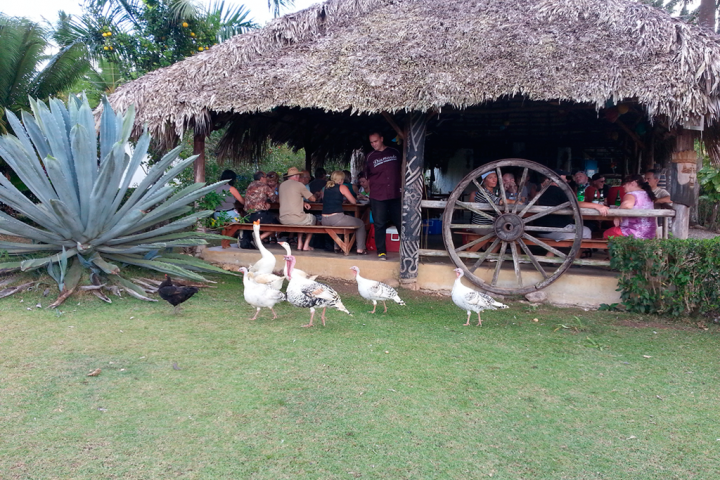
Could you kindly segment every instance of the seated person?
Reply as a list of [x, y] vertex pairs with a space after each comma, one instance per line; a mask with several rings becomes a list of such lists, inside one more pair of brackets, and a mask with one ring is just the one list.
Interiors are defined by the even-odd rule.
[[[496, 172], [492, 171], [482, 175], [482, 180], [481, 187], [483, 188], [485, 195], [479, 191], [475, 193], [473, 198], [475, 203], [488, 203], [488, 198], [498, 206], [501, 202], [500, 193], [498, 187], [498, 178]], [[479, 227], [471, 229], [475, 232], [484, 235], [491, 232], [493, 227], [494, 221], [480, 214], [472, 213], [472, 223]], [[493, 217], [495, 216], [495, 211], [486, 211], [487, 214]]]
[[[224, 198], [222, 203], [216, 207], [214, 217], [218, 218], [224, 214], [228, 216], [231, 221], [238, 221], [244, 216], [244, 212], [241, 211], [245, 201], [239, 191], [234, 187], [237, 175], [233, 170], [226, 170], [221, 173], [220, 181], [227, 180], [231, 180], [227, 183], [216, 187], [214, 191]], [[239, 211], [236, 207], [241, 207]]]
[[307, 187], [313, 195], [315, 195], [319, 202], [322, 199], [321, 192], [327, 182], [327, 174], [325, 169], [319, 166], [315, 171], [315, 179], [310, 182]]
[[[310, 205], [304, 201], [315, 202], [315, 198], [300, 180], [300, 176], [301, 172], [295, 167], [290, 167], [285, 177], [285, 181], [280, 184], [279, 189], [280, 214], [279, 218], [280, 224], [310, 226], [316, 224], [316, 217], [309, 213], [305, 213], [303, 208], [309, 209]], [[308, 234], [303, 245], [303, 238], [304, 234], [298, 232], [298, 250], [312, 250], [309, 244], [313, 234]]]
[[354, 197], [357, 198], [358, 192], [357, 186], [353, 185], [352, 182], [352, 175], [350, 171], [348, 170], [344, 170], [343, 172], [345, 177], [344, 178], [343, 185], [345, 185]]
[[[644, 180], [644, 177], [638, 174], [626, 176], [622, 183], [625, 193], [619, 209], [653, 209], [656, 198], [649, 183]], [[639, 239], [654, 239], [656, 236], [656, 227], [657, 223], [654, 217], [624, 217], [614, 219], [615, 226], [605, 231], [603, 235], [605, 239], [616, 236], [632, 236]]]
[[602, 173], [597, 173], [592, 176], [589, 186], [585, 190], [585, 201], [593, 202], [597, 202], [604, 203], [604, 195], [605, 177]]
[[[278, 224], [277, 216], [269, 212], [270, 203], [277, 202], [278, 197], [267, 183], [267, 176], [263, 171], [258, 171], [253, 175], [254, 180], [248, 187], [246, 191], [245, 202], [245, 209], [251, 212], [247, 222], [252, 222], [259, 220], [261, 224]], [[253, 231], [243, 231], [243, 236], [240, 244], [241, 248], [251, 248], [251, 242], [253, 239]], [[273, 232], [265, 232], [260, 235], [261, 240], [271, 236]]]
[[645, 172], [644, 180], [649, 184], [656, 199], [654, 202], [656, 204], [666, 203], [671, 204], [672, 202], [669, 192], [665, 189], [658, 186], [660, 180], [660, 176], [657, 170], [652, 169]]
[[369, 197], [370, 189], [368, 181], [364, 172], [360, 172], [358, 176], [358, 186], [357, 184], [358, 192], [358, 199], [364, 201], [369, 201]]
[[[576, 226], [573, 222], [573, 217], [569, 215], [564, 215], [548, 214], [534, 221], [533, 225], [555, 228], [561, 228], [566, 231], [553, 231], [536, 234], [538, 237], [551, 239], [556, 241], [573, 240], [575, 237]], [[536, 202], [537, 206], [555, 206], [563, 204], [569, 200], [564, 191], [547, 177], [541, 176], [541, 189], [549, 184], [548, 188]], [[591, 208], [597, 210], [603, 217], [608, 214], [609, 208], [606, 206], [589, 202], [577, 202], [581, 208]], [[591, 238], [591, 231], [588, 227], [582, 226], [583, 231], [582, 238]], [[562, 171], [559, 174], [563, 179]]]
[[518, 192], [518, 187], [516, 183], [514, 174], [508, 172], [503, 174], [502, 177], [503, 186], [506, 193], [508, 199], [516, 199]]
[[360, 219], [349, 215], [345, 215], [342, 206], [343, 202], [346, 201], [352, 204], [357, 204], [356, 198], [352, 196], [350, 189], [344, 184], [345, 176], [344, 172], [340, 171], [333, 171], [326, 185], [323, 198], [322, 224], [326, 226], [355, 226], [359, 227], [356, 232], [357, 250], [357, 254], [362, 255], [367, 255], [365, 243], [366, 241], [366, 232], [364, 222]]

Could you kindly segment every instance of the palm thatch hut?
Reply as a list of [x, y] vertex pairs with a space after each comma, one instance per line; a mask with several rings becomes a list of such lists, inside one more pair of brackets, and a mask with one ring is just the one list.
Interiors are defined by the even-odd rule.
[[[464, 147], [478, 152], [473, 163], [508, 155], [519, 146], [545, 161], [556, 156], [559, 147], [596, 148], [624, 162], [628, 171], [661, 163], [675, 171], [671, 192], [677, 204], [693, 205], [696, 197], [694, 139], [701, 138], [713, 160], [720, 161], [720, 43], [714, 33], [670, 17], [665, 12], [630, 0], [331, 0], [275, 20], [262, 29], [242, 35], [171, 66], [146, 75], [118, 89], [109, 99], [116, 109], [136, 105], [136, 133], [145, 125], [167, 147], [188, 131], [195, 136], [196, 153], [204, 153], [204, 138], [213, 130], [228, 126], [219, 153], [235, 159], [258, 153], [269, 139], [305, 149], [308, 161], [349, 154], [355, 148], [367, 146], [367, 132], [381, 124], [403, 141], [407, 162], [403, 206], [401, 279], [412, 281], [417, 270], [423, 166], [446, 166], [451, 152]], [[203, 158], [196, 163], [196, 179], [204, 180]]]

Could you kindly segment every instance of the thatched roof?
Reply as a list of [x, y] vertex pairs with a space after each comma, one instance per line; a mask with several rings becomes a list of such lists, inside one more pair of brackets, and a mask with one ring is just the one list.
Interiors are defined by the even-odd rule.
[[604, 107], [608, 100], [634, 99], [650, 118], [665, 116], [670, 127], [694, 116], [705, 117], [706, 124], [714, 124], [720, 116], [720, 43], [716, 34], [673, 18], [661, 10], [630, 0], [331, 0], [274, 20], [262, 29], [237, 36], [223, 44], [122, 86], [109, 99], [117, 110], [135, 103], [137, 128], [147, 122], [154, 136], [168, 139], [193, 128], [198, 132], [208, 132], [218, 115], [272, 111], [275, 107], [308, 108], [359, 114], [466, 107], [518, 95], [533, 101], [562, 100]]

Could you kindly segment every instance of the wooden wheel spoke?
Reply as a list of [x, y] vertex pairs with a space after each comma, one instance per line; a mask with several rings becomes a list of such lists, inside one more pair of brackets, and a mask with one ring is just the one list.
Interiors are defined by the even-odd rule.
[[503, 241], [502, 243], [500, 252], [497, 261], [491, 284], [491, 285], [495, 286], [497, 283], [502, 264], [504, 260], [505, 253], [507, 248], [507, 242]]
[[477, 239], [472, 241], [469, 243], [455, 249], [456, 252], [460, 252], [479, 244], [486, 241], [495, 236], [494, 232]]
[[540, 218], [553, 213], [554, 212], [570, 206], [572, 204], [568, 201], [559, 205], [550, 207], [546, 207], [546, 209], [531, 216], [523, 219], [523, 223], [526, 225]]
[[523, 284], [522, 279], [520, 267], [519, 256], [516, 243], [511, 241], [510, 245], [512, 256], [513, 262], [513, 266], [518, 286], [522, 287]]
[[495, 218], [491, 215], [481, 210], [472, 203], [464, 202], [460, 201], [456, 201], [456, 204], [472, 212], [488, 219], [494, 222]]
[[518, 243], [523, 251], [527, 256], [536, 269], [540, 272], [544, 279], [548, 279], [548, 275], [544, 269], [540, 264], [536, 258], [530, 251], [527, 245], [520, 239], [518, 239]]
[[509, 205], [507, 201], [507, 197], [503, 182], [502, 181], [502, 175], [500, 167], [496, 167], [496, 173], [498, 180], [499, 189], [501, 194], [501, 203], [503, 207], [504, 213], [508, 213], [509, 209]]
[[477, 188], [479, 193], [484, 196], [487, 201], [487, 203], [491, 205], [497, 214], [498, 215], [502, 215], [502, 213], [496, 204], [492, 200], [489, 196], [484, 188], [478, 183], [476, 179], [472, 179]]
[[496, 238], [490, 246], [486, 250], [483, 254], [480, 255], [475, 263], [472, 268], [471, 271], [475, 271], [488, 256], [497, 246], [500, 242], [500, 238]]
[[527, 212], [539, 199], [546, 191], [549, 187], [550, 185], [548, 182], [537, 194], [521, 211], [518, 215], [521, 217], [525, 217], [524, 216]]
[[535, 237], [532, 236], [524, 232], [523, 238], [527, 239], [557, 256], [564, 259], [568, 256], [558, 250]]
[[522, 192], [525, 187], [528, 177], [528, 172], [529, 168], [525, 167], [522, 174], [521, 179], [516, 196], [516, 201], [513, 207], [512, 214], [516, 214], [520, 204], [520, 196]]

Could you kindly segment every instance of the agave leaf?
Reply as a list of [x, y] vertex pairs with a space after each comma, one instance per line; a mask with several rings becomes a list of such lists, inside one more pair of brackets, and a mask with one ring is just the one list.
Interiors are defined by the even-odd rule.
[[[38, 158], [45, 158], [51, 154], [50, 148], [47, 140], [34, 117], [23, 110], [21, 114], [22, 121], [31, 140], [37, 152]], [[32, 154], [32, 151], [28, 153]]]
[[[23, 271], [33, 270], [41, 267], [51, 262], [59, 262], [61, 257], [62, 253], [59, 253], [54, 255], [42, 258], [38, 258], [26, 260], [20, 262], [20, 269]], [[72, 257], [77, 254], [77, 249], [72, 249], [65, 252], [68, 258]]]
[[110, 209], [111, 212], [116, 212], [120, 205], [128, 189], [133, 176], [140, 166], [144, 158], [146, 158], [150, 142], [150, 135], [146, 129], [141, 137], [135, 146], [131, 160], [124, 173], [124, 177], [111, 208]]
[[17, 236], [29, 238], [35, 241], [44, 243], [59, 244], [63, 243], [63, 239], [55, 233], [38, 229], [16, 219], [0, 211], [0, 228], [5, 231]]
[[105, 261], [99, 254], [95, 254], [91, 260], [100, 269], [107, 274], [112, 274], [114, 275], [119, 274], [120, 270], [118, 266]]
[[98, 177], [93, 187], [90, 197], [90, 205], [88, 217], [88, 223], [85, 229], [85, 234], [87, 238], [92, 239], [96, 237], [100, 231], [105, 219], [99, 217], [103, 204], [102, 200], [110, 189], [110, 184], [112, 180], [112, 171], [115, 165], [116, 159], [116, 155], [108, 155], [107, 159], [102, 166]]
[[27, 152], [19, 141], [9, 136], [0, 137], [0, 154], [13, 169], [24, 184], [33, 191], [41, 202], [46, 202], [53, 198], [57, 198], [55, 192], [46, 176], [45, 171], [33, 153], [33, 151]]
[[144, 296], [147, 292], [141, 287], [126, 279], [119, 275], [115, 275], [109, 278], [114, 283], [118, 284], [127, 290], [130, 290], [136, 293]]
[[[70, 116], [69, 112], [64, 103], [56, 98], [51, 98], [49, 101], [49, 105], [50, 109], [58, 124], [65, 127], [63, 138], [67, 141], [72, 126], [70, 122]], [[67, 143], [65, 146], [66, 151], [69, 151], [69, 146]]]
[[20, 270], [21, 268], [21, 262], [19, 261], [14, 261], [10, 262], [0, 262], [0, 274], [4, 274]]
[[36, 251], [60, 251], [61, 247], [56, 244], [45, 244], [27, 243], [23, 243], [0, 241], [0, 250], [6, 251], [11, 254], [20, 253], [24, 253]]
[[67, 235], [70, 231], [65, 228], [54, 218], [49, 213], [46, 209], [41, 208], [42, 204], [33, 204], [26, 196], [19, 192], [15, 186], [8, 180], [4, 176], [0, 176], [0, 184], [5, 188], [0, 191], [3, 197], [4, 202], [16, 210], [20, 211], [37, 223], [45, 227], [58, 230], [60, 234]]
[[134, 225], [124, 233], [128, 234], [136, 232], [149, 228], [154, 225], [167, 220], [192, 212], [192, 208], [181, 204], [172, 209], [166, 210], [165, 214], [159, 217], [155, 217], [151, 219], [144, 218], [142, 221]]
[[180, 239], [193, 238], [197, 238], [209, 240], [237, 240], [236, 238], [215, 234], [200, 232], [192, 231], [194, 232], [186, 232], [176, 233], [158, 236], [151, 239], [153, 243], [170, 241]]
[[89, 165], [82, 164], [76, 158], [76, 170], [78, 177], [78, 181], [84, 175], [89, 175], [83, 181], [89, 182], [90, 186], [87, 191], [89, 193], [97, 178], [98, 174], [98, 160], [97, 143], [98, 135], [95, 128], [95, 123], [91, 108], [85, 101], [79, 109], [77, 121], [78, 125], [83, 127], [85, 133], [88, 137], [88, 145], [92, 153], [92, 160]]
[[132, 227], [140, 222], [144, 215], [142, 211], [138, 210], [133, 210], [111, 229], [103, 234], [90, 241], [90, 244], [94, 246], [98, 246], [103, 244], [109, 240], [125, 233], [129, 231]]
[[81, 222], [86, 228], [88, 221], [90, 206], [90, 196], [92, 189], [94, 176], [93, 171], [97, 171], [97, 167], [96, 148], [90, 134], [82, 124], [76, 124], [71, 131], [71, 146], [78, 176], [77, 179], [79, 196], [78, 196], [80, 216]]
[[175, 191], [175, 187], [168, 185], [158, 190], [152, 195], [144, 197], [141, 201], [137, 203], [135, 208], [142, 210], [147, 210], [166, 199]]
[[197, 154], [184, 160], [180, 161], [163, 175], [158, 181], [155, 185], [148, 190], [148, 195], [152, 195], [154, 191], [160, 188], [164, 185], [168, 183], [185, 170], [197, 157]]
[[187, 255], [175, 254], [164, 254], [160, 257], [160, 261], [183, 267], [189, 270], [211, 273], [216, 273], [229, 274], [235, 276], [240, 276], [232, 272], [227, 271], [221, 268]]
[[167, 242], [148, 243], [131, 246], [115, 247], [107, 247], [105, 246], [97, 248], [99, 252], [117, 254], [131, 253], [136, 254], [160, 249], [173, 248], [190, 247], [202, 245], [207, 245], [206, 240], [193, 238], [191, 239], [178, 240]]
[[[79, 201], [76, 191], [73, 186], [74, 180], [66, 175], [68, 171], [62, 169], [64, 168], [54, 157], [50, 156], [45, 159], [45, 164], [49, 178], [50, 178], [57, 193], [59, 200], [63, 202], [67, 208], [71, 211], [79, 222], [81, 219], [81, 213]], [[50, 201], [51, 206], [54, 199]]]
[[85, 243], [88, 239], [84, 236], [82, 225], [81, 226], [79, 215], [70, 208], [63, 202], [59, 200], [52, 200], [50, 204], [57, 217], [61, 220], [62, 224], [67, 226], [70, 230], [71, 235], [70, 237], [81, 243]]
[[108, 245], [119, 245], [131, 242], [135, 242], [148, 239], [154, 236], [172, 232], [182, 229], [194, 224], [198, 220], [213, 214], [214, 212], [209, 210], [205, 210], [188, 216], [175, 221], [169, 224], [149, 232], [145, 232], [133, 235], [121, 237], [105, 242]]
[[147, 193], [148, 188], [161, 177], [163, 172], [171, 163], [177, 159], [183, 146], [179, 146], [169, 152], [157, 163], [151, 168], [146, 176], [140, 183], [130, 197], [116, 213], [113, 219], [113, 225], [120, 218], [121, 218], [143, 198]]
[[103, 164], [117, 140], [117, 129], [116, 114], [112, 109], [106, 96], [103, 96], [102, 101], [103, 105], [103, 109], [101, 117], [100, 138], [100, 159]]
[[132, 128], [134, 124], [135, 116], [135, 107], [132, 103], [128, 108], [126, 112], [122, 122], [122, 126], [118, 140], [118, 141], [125, 145], [128, 141], [132, 132]]
[[[82, 276], [82, 267], [80, 263], [77, 259], [74, 258], [70, 260], [70, 266], [65, 277], [65, 290], [74, 290], [79, 283]], [[70, 252], [68, 252], [68, 256], [70, 256]]]
[[[38, 109], [42, 123], [42, 128], [51, 150], [51, 155], [57, 159], [64, 171], [74, 172], [70, 165], [71, 159], [69, 158], [70, 150], [67, 141], [67, 136], [65, 132], [65, 126], [58, 123], [53, 115], [43, 102], [37, 102]], [[78, 193], [73, 189], [72, 193], [76, 195]]]
[[175, 265], [155, 260], [146, 260], [141, 257], [134, 255], [106, 254], [106, 257], [117, 262], [125, 263], [142, 267], [147, 268], [169, 274], [198, 281], [206, 281], [206, 279], [200, 275]]
[[[104, 194], [102, 198], [98, 200], [101, 206], [98, 210], [100, 222], [100, 232], [107, 230], [108, 226], [114, 219], [113, 214], [116, 213], [112, 210], [113, 200], [117, 193], [125, 171], [130, 159], [129, 155], [125, 151], [123, 144], [118, 143], [111, 153], [110, 157], [115, 156], [114, 168], [111, 172], [111, 177], [109, 181], [109, 189]], [[106, 166], [112, 162], [106, 162]]]
[[12, 128], [17, 138], [21, 143], [24, 149], [29, 156], [34, 156], [34, 150], [33, 145], [25, 129], [15, 114], [8, 109], [6, 109], [6, 114], [8, 121]]
[[159, 223], [160, 219], [166, 217], [168, 212], [180, 211], [181, 205], [186, 205], [204, 196], [209, 192], [214, 190], [217, 184], [204, 187], [202, 183], [196, 183], [179, 191], [160, 206], [148, 214], [143, 220], [143, 224]]

